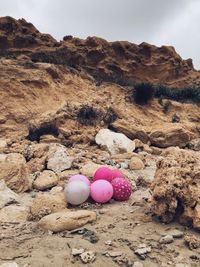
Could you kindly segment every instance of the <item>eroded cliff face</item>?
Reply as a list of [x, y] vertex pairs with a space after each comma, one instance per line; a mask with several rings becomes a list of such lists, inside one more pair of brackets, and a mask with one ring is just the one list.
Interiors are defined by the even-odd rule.
[[16, 57], [20, 55], [26, 55], [30, 57], [31, 61], [66, 65], [70, 66], [80, 71], [85, 71], [90, 74], [98, 81], [109, 81], [118, 83], [122, 85], [131, 85], [140, 82], [150, 82], [154, 84], [161, 84], [173, 87], [181, 87], [199, 85], [200, 81], [200, 72], [195, 70], [191, 59], [184, 60], [178, 55], [173, 47], [167, 46], [158, 47], [145, 43], [138, 45], [125, 41], [107, 42], [106, 40], [96, 37], [89, 37], [85, 40], [69, 36], [65, 36], [61, 42], [58, 42], [49, 35], [40, 33], [31, 23], [27, 23], [24, 19], [18, 20], [8, 17], [4, 17], [0, 19], [0, 55], [8, 57]]

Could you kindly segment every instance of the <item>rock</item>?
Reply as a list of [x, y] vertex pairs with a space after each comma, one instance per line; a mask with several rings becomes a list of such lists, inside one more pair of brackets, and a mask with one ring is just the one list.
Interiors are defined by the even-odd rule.
[[27, 220], [27, 216], [29, 212], [29, 208], [27, 207], [14, 205], [10, 205], [5, 207], [0, 210], [0, 223], [18, 223], [25, 222]]
[[156, 147], [152, 146], [150, 147], [152, 151], [153, 156], [154, 155], [161, 155], [161, 154], [163, 151], [163, 149]]
[[67, 230], [72, 230], [80, 227], [90, 222], [92, 222], [96, 220], [96, 213], [92, 211], [82, 210], [78, 210], [80, 211], [64, 211], [51, 214], [44, 217], [39, 221], [38, 225], [44, 229], [53, 231], [54, 232], [59, 232]]
[[9, 204], [15, 203], [18, 202], [18, 195], [6, 186], [5, 182], [4, 180], [0, 180], [0, 209]]
[[168, 235], [170, 235], [174, 238], [181, 238], [185, 235], [184, 234], [182, 231], [175, 229], [173, 230], [171, 230], [167, 231]]
[[3, 139], [0, 139], [0, 153], [3, 152], [4, 152], [4, 151], [7, 147], [7, 141]]
[[130, 139], [123, 134], [113, 132], [108, 129], [101, 129], [98, 133], [95, 138], [96, 143], [101, 146], [106, 148], [111, 154], [124, 153], [129, 152], [133, 152], [135, 149], [135, 143]]
[[59, 139], [52, 135], [42, 135], [40, 138], [40, 143], [59, 143]]
[[129, 138], [133, 140], [134, 139], [138, 139], [142, 141], [144, 143], [148, 143], [149, 139], [149, 137], [148, 135], [143, 129], [133, 126], [132, 122], [130, 122], [124, 119], [119, 119], [112, 123], [112, 127], [116, 132], [120, 132], [127, 136]]
[[162, 154], [163, 158], [157, 162], [157, 169], [155, 174], [155, 178], [151, 186], [153, 199], [152, 204], [152, 209], [155, 214], [164, 222], [169, 222], [173, 220], [177, 213], [179, 213], [184, 210], [184, 212], [180, 218], [180, 222], [184, 223], [183, 217], [185, 218], [187, 223], [188, 223], [195, 228], [200, 229], [200, 187], [199, 183], [200, 173], [200, 158], [198, 152], [176, 148], [167, 148]]
[[59, 193], [42, 193], [38, 194], [36, 198], [34, 200], [31, 207], [30, 208], [29, 220], [38, 220], [47, 215], [53, 213], [60, 211], [65, 210], [67, 206], [67, 202], [65, 196], [63, 192]]
[[19, 267], [19, 265], [17, 263], [13, 262], [7, 262], [2, 264], [1, 263], [0, 267]]
[[162, 128], [151, 133], [150, 136], [150, 140], [152, 145], [162, 148], [165, 148], [173, 146], [177, 146], [181, 147], [181, 148], [186, 146], [190, 139], [190, 137], [187, 131], [181, 127], [179, 126], [172, 126], [170, 127]]
[[178, 263], [174, 266], [177, 267], [191, 267], [187, 264], [183, 263]]
[[200, 247], [200, 239], [193, 234], [186, 234], [184, 237], [184, 241], [187, 246], [192, 250], [192, 249], [196, 249]]
[[136, 156], [132, 157], [129, 163], [129, 168], [132, 170], [137, 170], [144, 169], [144, 167], [145, 167], [143, 162], [142, 161], [139, 157], [134, 157]]
[[84, 252], [80, 255], [82, 262], [86, 264], [87, 263], [91, 263], [95, 261], [96, 257], [94, 252], [92, 251], [87, 251], [85, 252]]
[[188, 146], [188, 148], [193, 150], [196, 151], [200, 151], [200, 138], [196, 138], [198, 139], [194, 139], [189, 142], [187, 146]]
[[33, 187], [38, 190], [43, 190], [51, 188], [54, 186], [56, 186], [58, 182], [59, 181], [57, 175], [52, 171], [46, 170], [42, 172], [33, 183]]
[[137, 249], [134, 251], [136, 255], [141, 256], [143, 256], [151, 252], [151, 247], [144, 244], [140, 244], [142, 245], [139, 245], [138, 249]]
[[166, 235], [162, 237], [161, 238], [159, 241], [160, 244], [169, 244], [173, 242], [174, 241], [173, 236], [172, 236], [168, 234], [169, 235]]
[[108, 254], [110, 257], [117, 257], [122, 255], [123, 253], [120, 251], [109, 251]]
[[72, 248], [72, 250], [71, 254], [74, 256], [80, 255], [80, 254], [84, 253], [84, 249], [82, 248], [80, 249]]
[[58, 173], [71, 168], [73, 162], [73, 158], [72, 158], [68, 155], [66, 147], [62, 145], [58, 144], [51, 144], [50, 147], [50, 154], [48, 158], [47, 164], [47, 168], [50, 170], [52, 170], [56, 173]]
[[85, 175], [87, 177], [92, 178], [94, 175], [97, 169], [102, 166], [102, 165], [91, 162], [92, 163], [88, 163], [82, 166], [82, 168], [80, 170], [81, 174]]
[[140, 262], [136, 261], [135, 263], [134, 261], [133, 267], [144, 267], [144, 265]]
[[8, 187], [14, 191], [18, 193], [20, 192], [24, 192], [32, 188], [32, 181], [27, 167], [25, 163], [26, 162], [24, 157], [20, 154], [15, 153], [11, 153], [6, 156], [5, 160], [1, 161], [0, 162], [0, 171], [1, 169], [0, 176], [0, 180], [3, 179]]

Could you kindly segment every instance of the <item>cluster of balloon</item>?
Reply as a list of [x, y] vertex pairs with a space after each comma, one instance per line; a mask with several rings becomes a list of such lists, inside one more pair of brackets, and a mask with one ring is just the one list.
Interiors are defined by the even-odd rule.
[[132, 192], [131, 185], [124, 176], [122, 172], [118, 169], [112, 170], [107, 167], [101, 167], [95, 172], [92, 183], [90, 181], [86, 176], [82, 175], [77, 175], [71, 176], [68, 182], [65, 187], [64, 191], [68, 202], [73, 205], [79, 205], [83, 203], [87, 200], [90, 195], [95, 202], [102, 203], [106, 203], [112, 198], [119, 201], [123, 201], [128, 200]]

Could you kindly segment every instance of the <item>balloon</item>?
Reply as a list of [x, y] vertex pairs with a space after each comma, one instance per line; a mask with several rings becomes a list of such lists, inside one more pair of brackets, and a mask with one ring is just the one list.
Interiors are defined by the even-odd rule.
[[86, 201], [88, 198], [90, 194], [90, 188], [85, 182], [81, 181], [72, 181], [66, 185], [64, 191], [65, 194], [68, 202], [71, 204], [75, 205], [79, 205]]
[[109, 201], [112, 197], [113, 195], [113, 189], [112, 185], [108, 181], [100, 179], [96, 181], [91, 184], [91, 196], [93, 200], [99, 203], [105, 203]]
[[125, 180], [125, 177], [123, 173], [118, 169], [114, 169], [110, 171], [110, 179], [109, 177], [110, 181], [111, 181], [116, 178], [124, 178]]
[[111, 170], [107, 167], [103, 166], [99, 168], [98, 168], [95, 173], [93, 179], [93, 181], [96, 181], [100, 179], [102, 180], [106, 180], [110, 182], [110, 178]]
[[116, 200], [123, 201], [128, 200], [132, 192], [131, 183], [130, 185], [129, 181], [123, 178], [114, 178], [111, 183], [113, 187], [113, 198]]
[[91, 185], [89, 184], [91, 184], [89, 180], [86, 176], [78, 174], [76, 175], [74, 175], [69, 178], [68, 182], [77, 181], [81, 181], [85, 183], [89, 186]]

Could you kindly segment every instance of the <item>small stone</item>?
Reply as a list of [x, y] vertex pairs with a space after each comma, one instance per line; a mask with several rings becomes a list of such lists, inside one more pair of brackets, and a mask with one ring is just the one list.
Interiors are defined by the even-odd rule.
[[51, 188], [57, 185], [58, 181], [58, 177], [57, 176], [53, 171], [46, 170], [42, 172], [33, 183], [33, 187], [38, 190], [43, 190]]
[[129, 168], [132, 170], [137, 170], [144, 169], [145, 166], [142, 160], [138, 157], [134, 156], [135, 157], [132, 157], [129, 163]]
[[84, 253], [84, 249], [82, 248], [79, 249], [73, 248], [71, 254], [74, 256], [80, 255], [80, 254]]
[[181, 238], [185, 235], [184, 234], [182, 231], [175, 229], [173, 230], [171, 230], [167, 232], [167, 233], [173, 237], [174, 238]]
[[135, 250], [135, 254], [139, 255], [140, 256], [147, 254], [151, 252], [151, 247], [144, 244], [140, 244], [142, 245], [139, 245], [138, 249]]
[[18, 202], [19, 198], [17, 194], [7, 187], [4, 180], [0, 180], [0, 209], [9, 204], [15, 203]]
[[160, 244], [169, 244], [173, 242], [174, 240], [172, 235], [167, 235], [163, 237], [161, 237], [161, 239], [159, 241]]
[[120, 251], [109, 251], [108, 253], [110, 257], [118, 257], [122, 255], [123, 253]]
[[87, 252], [83, 252], [80, 256], [83, 263], [90, 263], [95, 261], [96, 257], [94, 252], [92, 251], [85, 251]]
[[19, 267], [19, 265], [17, 263], [13, 262], [6, 262], [8, 263], [4, 263], [0, 265], [0, 267]]
[[112, 241], [111, 240], [107, 240], [106, 242], [105, 240], [105, 245], [112, 246]]
[[144, 265], [140, 262], [136, 261], [136, 263], [135, 261], [133, 267], [144, 267]]

